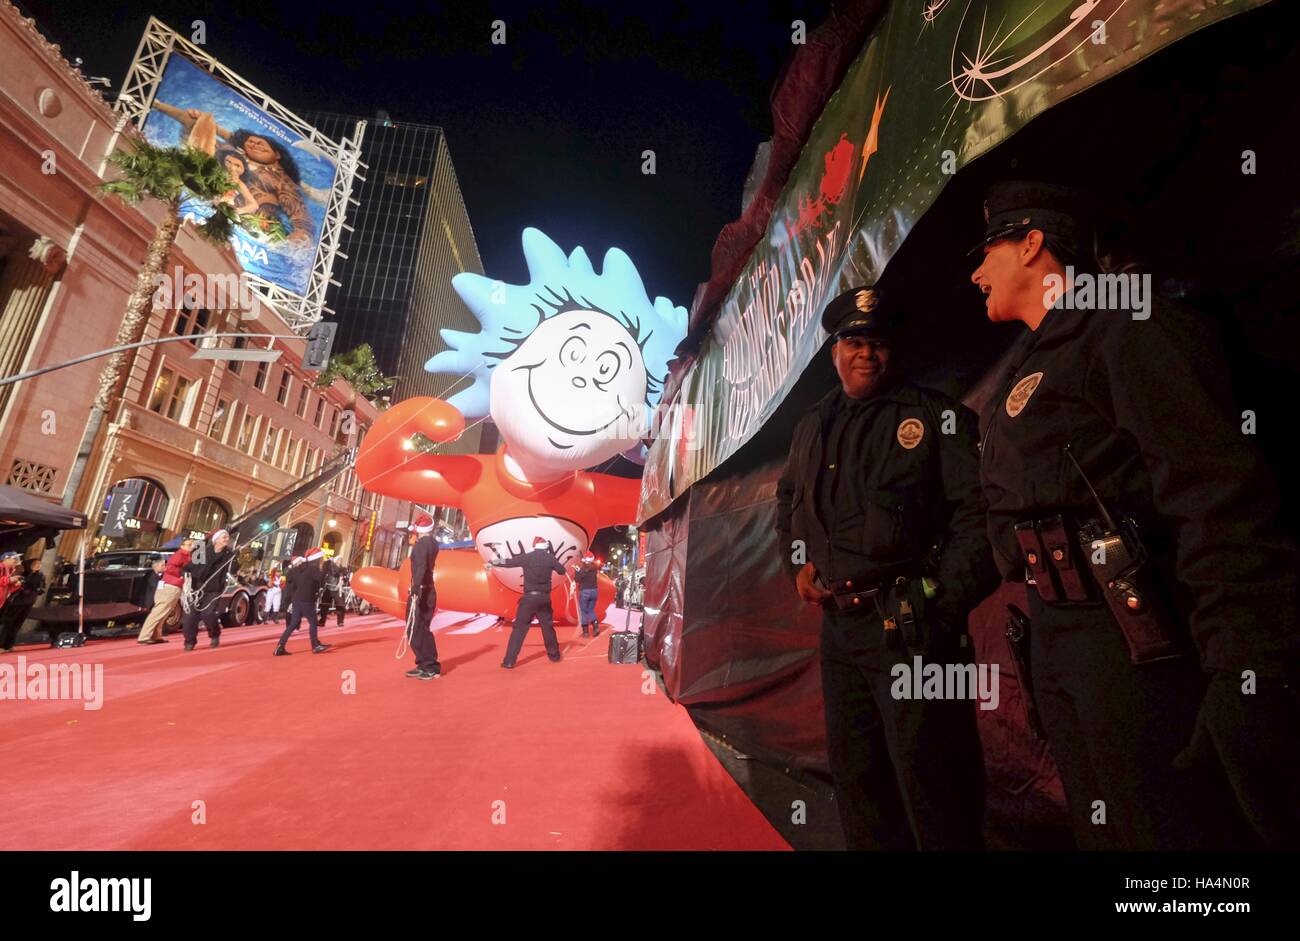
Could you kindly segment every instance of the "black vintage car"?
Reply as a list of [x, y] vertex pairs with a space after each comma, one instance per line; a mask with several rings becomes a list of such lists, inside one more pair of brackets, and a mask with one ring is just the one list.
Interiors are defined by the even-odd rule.
[[[112, 629], [141, 626], [154, 602], [148, 590], [151, 583], [152, 565], [157, 560], [165, 561], [172, 554], [166, 550], [116, 550], [97, 554], [86, 561], [84, 616], [87, 631], [94, 627]], [[33, 610], [32, 615], [43, 621], [48, 630], [75, 630], [79, 618], [77, 614], [79, 578], [74, 568], [70, 565], [50, 591], [48, 607]], [[225, 627], [259, 623], [263, 619], [266, 587], [238, 584], [231, 582], [219, 602], [218, 612]], [[180, 628], [180, 606], [164, 625], [164, 632]]]

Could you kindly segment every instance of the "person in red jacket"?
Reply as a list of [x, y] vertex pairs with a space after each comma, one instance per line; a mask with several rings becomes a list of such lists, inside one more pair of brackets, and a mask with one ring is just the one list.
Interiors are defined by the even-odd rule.
[[168, 558], [153, 598], [153, 606], [142, 627], [137, 640], [141, 644], [153, 644], [169, 642], [163, 636], [164, 626], [179, 603], [184, 581], [184, 568], [191, 560], [193, 539], [186, 539], [181, 542], [180, 548]]
[[21, 557], [18, 552], [9, 551], [0, 555], [0, 608], [2, 608], [7, 600], [21, 588], [21, 578], [19, 574], [19, 567], [21, 563]]

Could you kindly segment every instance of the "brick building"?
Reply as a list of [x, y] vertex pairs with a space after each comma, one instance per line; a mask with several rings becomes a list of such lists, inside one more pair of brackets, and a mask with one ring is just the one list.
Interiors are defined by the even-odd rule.
[[[93, 520], [87, 549], [158, 546], [176, 535], [211, 529], [308, 477], [338, 450], [361, 439], [378, 411], [341, 380], [318, 389], [315, 374], [300, 369], [305, 342], [270, 338], [291, 333], [274, 308], [254, 301], [249, 309], [156, 308], [148, 320], [145, 339], [176, 336], [188, 338], [138, 350], [130, 359], [123, 393], [106, 419], [73, 503]], [[0, 376], [69, 360], [111, 346], [162, 207], [156, 203], [133, 207], [97, 194], [123, 130], [120, 116], [8, 0], [0, 0]], [[105, 360], [98, 359], [0, 389], [0, 480], [61, 502]], [[410, 519], [410, 506], [362, 491], [350, 470], [294, 509], [279, 525], [299, 528], [300, 546], [325, 543], [351, 562], [395, 565], [405, 554], [403, 534], [395, 524]], [[233, 250], [207, 244], [183, 226], [170, 260], [186, 274], [237, 275], [240, 270]], [[109, 489], [124, 484], [138, 493], [135, 514], [122, 538], [107, 538], [98, 530]], [[274, 363], [203, 359], [202, 349], [216, 345], [284, 350]], [[81, 537], [66, 533], [58, 551], [71, 557]], [[241, 332], [239, 339], [203, 338], [215, 332]]]

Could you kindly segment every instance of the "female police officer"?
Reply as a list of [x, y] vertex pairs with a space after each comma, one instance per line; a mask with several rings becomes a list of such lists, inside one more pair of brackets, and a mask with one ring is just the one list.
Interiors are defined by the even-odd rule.
[[1126, 282], [1075, 269], [1093, 238], [1079, 195], [1047, 184], [1003, 183], [987, 194], [981, 264], [971, 278], [984, 294], [990, 321], [1021, 321], [1029, 328], [1004, 360], [1009, 368], [982, 415], [981, 477], [995, 557], [1005, 576], [1030, 582], [1032, 672], [1038, 708], [1066, 790], [1077, 841], [1084, 847], [1144, 849], [1224, 845], [1233, 838], [1222, 828], [1236, 816], [1223, 772], [1256, 833], [1272, 846], [1294, 843], [1297, 834], [1295, 790], [1297, 599], [1295, 547], [1273, 525], [1277, 504], [1267, 472], [1235, 422], [1227, 383], [1211, 334], [1193, 316], [1142, 293], [1150, 278]]

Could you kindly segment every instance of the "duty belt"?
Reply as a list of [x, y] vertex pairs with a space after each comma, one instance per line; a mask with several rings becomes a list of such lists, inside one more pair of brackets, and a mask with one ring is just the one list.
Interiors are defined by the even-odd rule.
[[1055, 607], [1107, 605], [1125, 638], [1134, 665], [1187, 654], [1186, 635], [1171, 619], [1158, 590], [1148, 557], [1135, 523], [1127, 518], [1108, 526], [1098, 519], [1068, 522], [1063, 514], [1015, 523], [1014, 530], [1026, 567], [1027, 581], [1045, 604]]
[[829, 585], [836, 608], [842, 611], [867, 611], [872, 606], [881, 619], [887, 644], [896, 645], [901, 632], [903, 641], [910, 647], [916, 644], [917, 612], [913, 606], [912, 587], [913, 578], [900, 575], [889, 581], [872, 581], [867, 578], [844, 579], [832, 581]]

